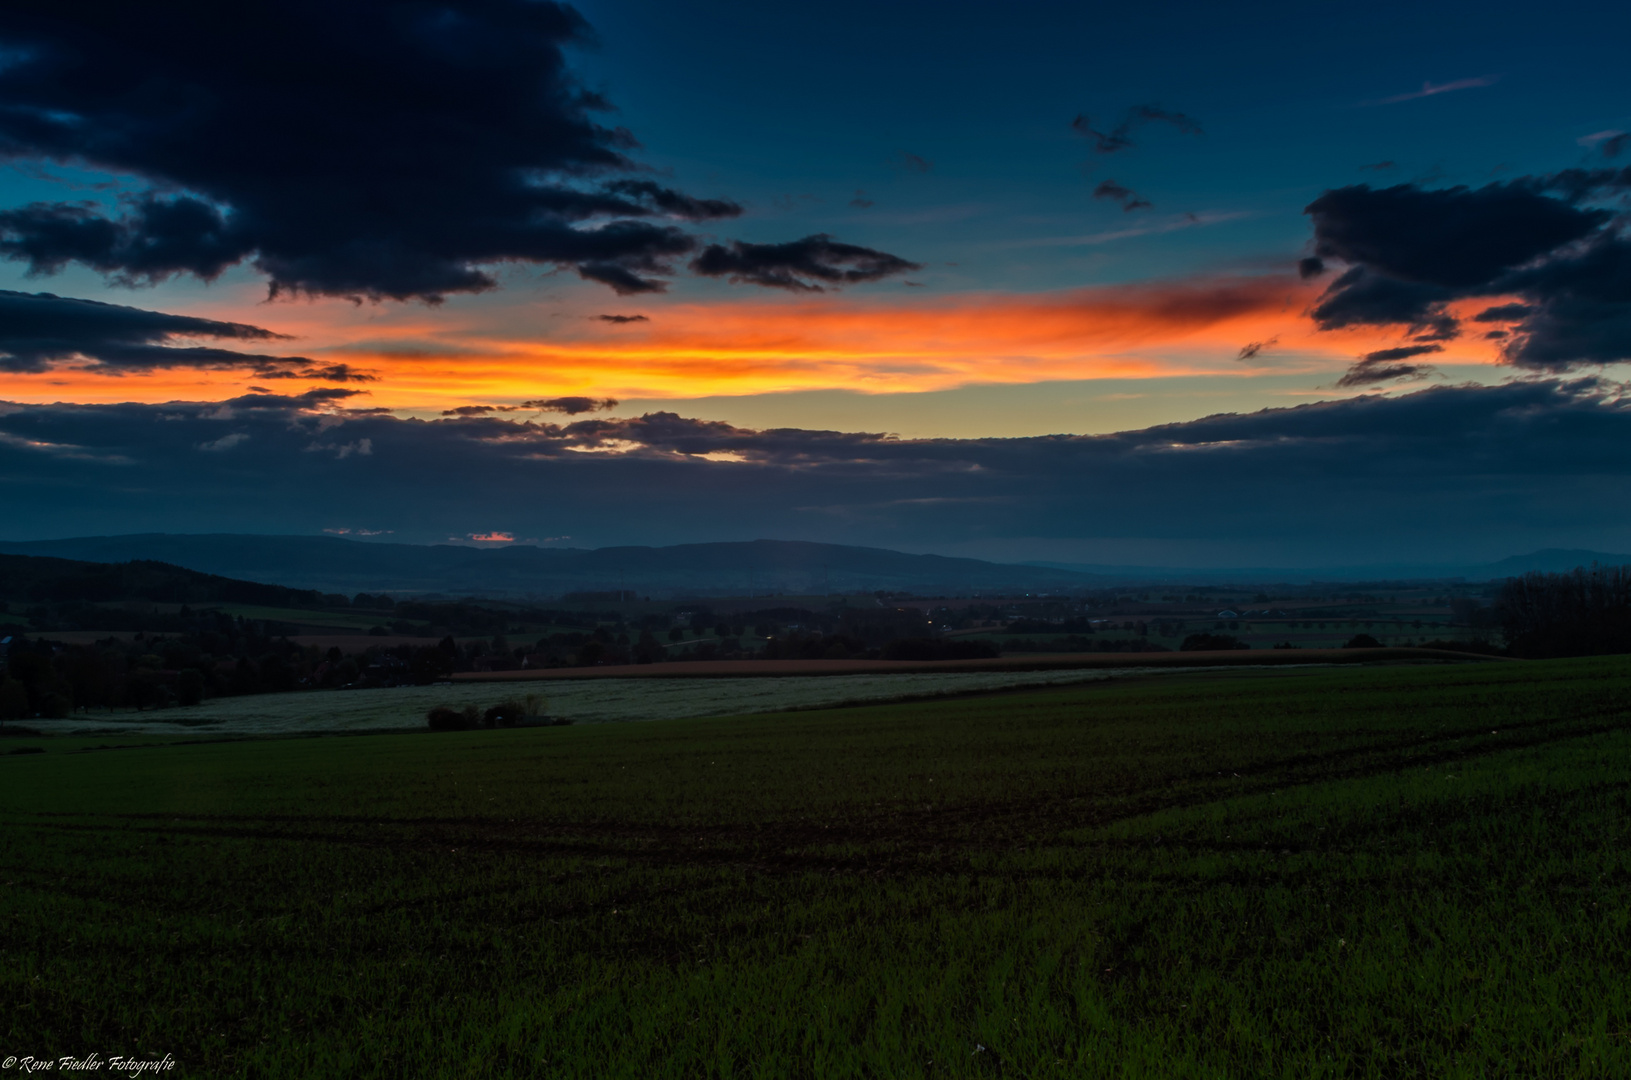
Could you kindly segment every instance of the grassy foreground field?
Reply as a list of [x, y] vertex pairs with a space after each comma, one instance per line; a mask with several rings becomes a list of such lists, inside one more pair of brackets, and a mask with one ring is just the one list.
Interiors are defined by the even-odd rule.
[[1612, 658], [1544, 663], [1191, 674], [953, 700], [740, 718], [433, 735], [376, 735], [189, 744], [181, 739], [41, 740], [46, 753], [0, 756], [0, 1056], [171, 1055], [185, 1076], [1547, 1077], [1631, 1074], [1631, 660]]

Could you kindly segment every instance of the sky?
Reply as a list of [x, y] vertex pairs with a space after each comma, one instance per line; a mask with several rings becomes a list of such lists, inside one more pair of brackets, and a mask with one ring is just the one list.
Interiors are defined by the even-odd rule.
[[1013, 560], [1201, 566], [1465, 562], [1549, 546], [1631, 551], [1624, 382], [1631, 362], [1631, 76], [1621, 56], [1631, 13], [1603, 4], [1154, 4], [1120, 10], [1076, 4], [547, 3], [535, 1], [169, 4], [160, 18], [118, 4], [21, 2], [0, 11], [0, 489], [5, 540], [144, 531], [322, 533], [422, 543], [654, 544], [759, 538], [814, 539]]

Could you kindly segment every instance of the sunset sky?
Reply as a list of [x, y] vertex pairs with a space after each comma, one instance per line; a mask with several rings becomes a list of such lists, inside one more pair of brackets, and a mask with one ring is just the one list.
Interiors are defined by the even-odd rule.
[[350, 4], [10, 4], [0, 15], [0, 491], [9, 504], [0, 540], [147, 531], [323, 532], [430, 543], [486, 537], [573, 546], [783, 537], [1015, 559], [1197, 565], [1283, 565], [1494, 558], [1546, 545], [1631, 552], [1631, 407], [1620, 401], [1631, 355], [1631, 249], [1623, 217], [1631, 181], [1631, 13], [1611, 5], [1371, 4], [853, 4], [430, 2]]

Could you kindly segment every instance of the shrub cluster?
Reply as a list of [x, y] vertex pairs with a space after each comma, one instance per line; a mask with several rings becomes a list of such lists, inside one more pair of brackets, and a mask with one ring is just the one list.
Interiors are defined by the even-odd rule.
[[459, 709], [444, 705], [434, 707], [427, 712], [427, 724], [431, 731], [449, 731], [519, 727], [528, 723], [563, 724], [571, 721], [559, 720], [551, 721], [542, 715], [544, 703], [542, 698], [530, 694], [525, 701], [507, 700], [483, 710], [472, 704]]

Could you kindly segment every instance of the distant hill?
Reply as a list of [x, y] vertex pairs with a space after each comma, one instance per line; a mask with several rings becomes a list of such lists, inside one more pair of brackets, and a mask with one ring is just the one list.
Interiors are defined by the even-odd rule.
[[1606, 553], [1587, 550], [1559, 549], [1545, 549], [1525, 555], [1509, 557], [1481, 568], [1490, 577], [1509, 577], [1533, 571], [1556, 572], [1568, 571], [1578, 567], [1589, 567], [1594, 563], [1606, 566], [1631, 565], [1631, 555]]
[[1016, 592], [1076, 589], [1111, 584], [1112, 578], [1058, 569], [810, 542], [766, 540], [653, 547], [558, 549], [521, 545], [488, 549], [448, 545], [422, 546], [306, 536], [142, 534], [0, 544], [0, 552], [49, 555], [99, 562], [155, 560], [218, 575], [273, 581], [287, 586], [333, 592], [438, 593], [477, 596], [558, 596], [572, 592], [625, 590], [652, 596], [721, 593], [852, 593], [860, 591], [971, 592]]
[[260, 580], [288, 588], [337, 593], [441, 594], [484, 597], [555, 597], [570, 593], [628, 591], [656, 597], [720, 594], [804, 594], [909, 591], [926, 594], [1019, 593], [1131, 586], [1136, 583], [1204, 584], [1303, 583], [1318, 581], [1443, 580], [1489, 581], [1533, 570], [1560, 571], [1578, 566], [1631, 564], [1631, 556], [1583, 550], [1547, 549], [1483, 565], [1401, 564], [1311, 569], [1261, 568], [1202, 569], [1046, 563], [1010, 564], [814, 542], [764, 540], [653, 547], [574, 548], [429, 546], [361, 541], [329, 536], [138, 534], [134, 535], [0, 543], [0, 552], [115, 564], [137, 560], [192, 570], [247, 587]]
[[313, 605], [321, 600], [318, 592], [228, 578], [154, 561], [130, 561], [113, 564], [79, 561], [56, 557], [0, 554], [0, 598], [17, 603], [102, 603], [128, 601], [193, 604], [232, 603], [277, 606]]

